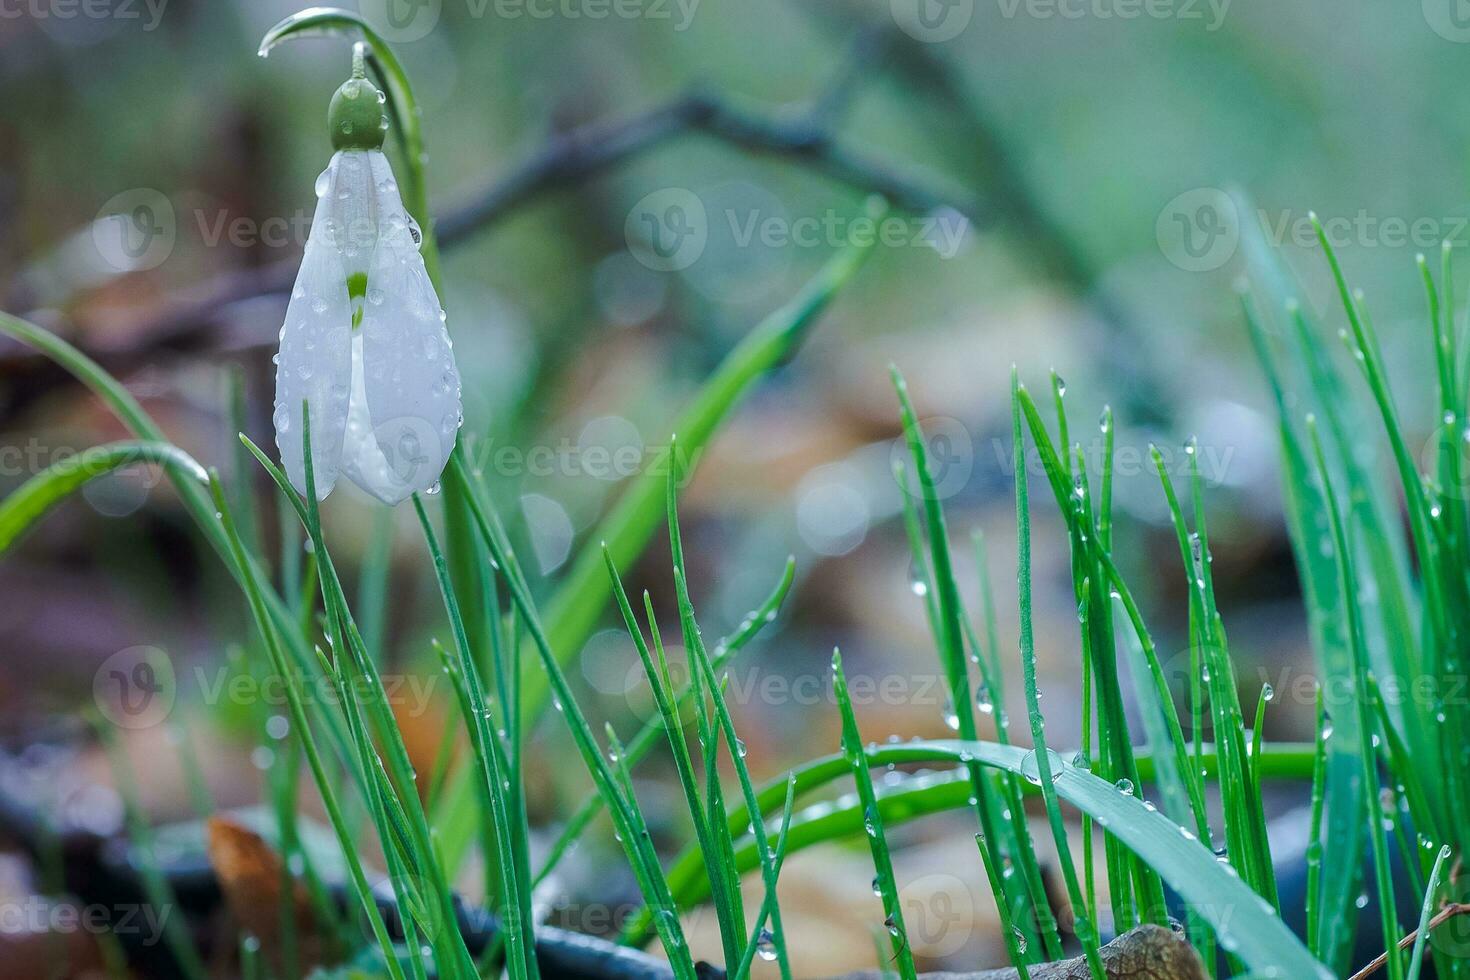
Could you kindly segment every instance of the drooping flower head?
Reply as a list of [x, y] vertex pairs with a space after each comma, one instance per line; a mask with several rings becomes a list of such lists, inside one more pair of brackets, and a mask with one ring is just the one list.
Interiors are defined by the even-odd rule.
[[383, 95], [365, 78], [361, 49], [354, 52], [353, 75], [331, 99], [328, 119], [334, 154], [316, 183], [317, 206], [280, 337], [273, 422], [283, 463], [294, 486], [306, 493], [302, 435], [303, 401], [309, 406], [315, 487], [319, 499], [331, 492], [340, 473], [390, 506], [418, 491], [433, 490], [453, 447], [462, 416], [460, 384], [442, 309], [419, 250], [422, 238], [418, 225], [405, 210], [390, 165], [381, 150], [387, 126]]

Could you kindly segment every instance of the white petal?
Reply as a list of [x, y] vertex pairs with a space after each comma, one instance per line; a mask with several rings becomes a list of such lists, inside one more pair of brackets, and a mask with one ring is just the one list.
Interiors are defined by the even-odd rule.
[[331, 219], [330, 224], [333, 245], [342, 257], [344, 270], [347, 276], [367, 273], [379, 238], [380, 213], [378, 195], [375, 190], [373, 168], [369, 156], [383, 156], [359, 150], [347, 150], [334, 153], [331, 169], [332, 177], [326, 198]]
[[341, 257], [333, 244], [330, 223], [330, 193], [339, 161], [335, 157], [323, 176], [325, 179], [280, 337], [273, 419], [281, 458], [291, 482], [301, 493], [306, 493], [302, 431], [302, 401], [310, 405], [314, 479], [318, 499], [326, 497], [335, 485], [346, 423], [350, 378], [351, 306]]
[[[347, 453], [355, 462], [346, 470], [355, 483], [390, 505], [436, 485], [456, 439], [461, 419], [460, 382], [437, 295], [429, 279], [416, 240], [417, 227], [405, 212], [386, 158], [380, 152], [367, 153], [372, 168], [379, 221], [379, 240], [370, 266], [361, 329], [361, 395], [366, 407], [365, 417], [354, 403], [354, 430], [362, 434], [363, 442], [352, 441]], [[365, 443], [370, 441], [378, 450], [374, 453]]]

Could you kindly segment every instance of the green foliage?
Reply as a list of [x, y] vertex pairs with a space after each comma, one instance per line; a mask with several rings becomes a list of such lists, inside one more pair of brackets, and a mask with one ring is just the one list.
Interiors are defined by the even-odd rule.
[[[29, 323], [0, 313], [0, 332], [34, 345], [90, 386], [138, 437], [50, 467], [0, 503], [0, 552], [87, 480], [139, 462], [163, 465], [191, 516], [239, 585], [251, 616], [253, 668], [283, 680], [290, 723], [270, 808], [284, 855], [298, 858], [315, 907], [339, 942], [360, 915], [373, 942], [343, 952], [351, 965], [398, 979], [539, 976], [531, 895], [605, 809], [647, 907], [623, 931], [630, 945], [658, 939], [680, 980], [700, 975], [679, 917], [707, 898], [714, 906], [726, 967], [742, 980], [758, 955], [792, 974], [777, 885], [787, 854], [825, 841], [865, 838], [882, 907], [880, 969], [908, 979], [917, 974], [885, 828], [949, 809], [974, 814], [979, 866], [995, 900], [1010, 957], [1021, 976], [1064, 951], [1025, 813], [1028, 800], [1041, 798], [1080, 946], [1093, 977], [1102, 978], [1103, 915], [1090, 844], [1100, 834], [1112, 930], [1169, 921], [1165, 885], [1182, 898], [1187, 936], [1213, 971], [1218, 947], [1232, 967], [1261, 976], [1327, 978], [1347, 964], [1366, 834], [1391, 980], [1418, 979], [1447, 861], [1470, 845], [1470, 707], [1446, 694], [1465, 672], [1470, 623], [1470, 508], [1463, 474], [1470, 353], [1457, 349], [1450, 254], [1443, 252], [1439, 282], [1421, 258], [1440, 419], [1430, 463], [1421, 473], [1397, 411], [1371, 321], [1319, 227], [1319, 237], [1350, 327], [1342, 335], [1369, 397], [1346, 384], [1267, 248], [1248, 234], [1246, 246], [1270, 300], [1270, 320], [1244, 295], [1245, 316], [1280, 414], [1287, 511], [1322, 678], [1347, 680], [1346, 705], [1319, 703], [1312, 746], [1271, 745], [1264, 739], [1265, 689], [1248, 719], [1215, 590], [1203, 488], [1192, 443], [1187, 498], [1153, 452], [1186, 583], [1191, 682], [1182, 708], [1169, 690], [1144, 611], [1121, 573], [1112, 530], [1112, 412], [1103, 411], [1104, 466], [1094, 478], [1071, 434], [1062, 380], [1050, 377], [1055, 439], [1033, 395], [1013, 376], [1011, 437], [1019, 464], [1027, 439], [1036, 447], [1064, 529], [1077, 612], [1082, 742], [1070, 761], [1048, 746], [1032, 631], [1031, 497], [1024, 463], [1015, 469], [1020, 627], [1013, 658], [999, 632], [980, 539], [980, 623], [967, 612], [924, 434], [901, 375], [892, 371], [908, 460], [895, 467], [915, 576], [949, 697], [954, 740], [864, 746], [839, 654], [832, 657], [841, 753], [811, 760], [763, 786], [754, 780], [726, 693], [726, 666], [775, 616], [794, 579], [791, 563], [772, 595], [727, 639], [706, 647], [691, 597], [674, 489], [691, 459], [758, 380], [791, 356], [870, 250], [848, 248], [730, 352], [679, 420], [666, 480], [649, 473], [628, 486], [542, 612], [483, 478], [458, 449], [446, 469], [441, 531], [427, 500], [413, 500], [452, 642], [435, 647], [458, 709], [424, 795], [379, 675], [391, 526], [379, 523], [354, 615], [320, 520], [307, 444], [304, 499], [257, 446], [242, 442], [276, 484], [286, 542], [278, 569], [263, 557], [248, 478], [239, 463], [230, 489], [177, 448], [116, 380], [65, 342]], [[289, 38], [322, 34], [362, 36], [357, 97], [334, 99], [334, 124], [362, 97], [366, 66], [383, 86], [406, 169], [405, 202], [425, 227], [425, 263], [440, 286], [424, 185], [419, 113], [406, 75], [390, 48], [354, 13], [317, 7], [287, 19], [266, 35], [261, 54]], [[659, 712], [628, 741], [607, 724], [603, 746], [563, 672], [612, 599], [634, 643]], [[539, 868], [532, 868], [522, 744], [547, 703], [556, 709], [596, 792], [571, 818]], [[1268, 778], [1312, 779], [1306, 941], [1283, 924], [1261, 795]], [[691, 660], [690, 683], [676, 687], [649, 592], [640, 619], [617, 571], [635, 559], [667, 519], [681, 641]], [[666, 740], [694, 839], [665, 869], [634, 787], [633, 768]], [[338, 916], [301, 839], [294, 775], [304, 760], [339, 850], [353, 909]], [[500, 916], [502, 934], [476, 963], [455, 925], [455, 883], [474, 845], [486, 865], [483, 901]], [[1382, 425], [1409, 522], [1400, 530], [1395, 500], [1359, 447], [1359, 413], [1370, 407]], [[1422, 891], [1418, 935], [1406, 962], [1390, 865], [1395, 847]], [[360, 850], [369, 830], [401, 913], [404, 939], [391, 937]], [[1019, 661], [1031, 745], [1015, 745], [1003, 707], [1007, 664]], [[1379, 688], [1383, 678], [1429, 678], [1431, 697], [1390, 704]], [[875, 786], [871, 767], [920, 764], [949, 768]], [[180, 929], [165, 936], [185, 973], [202, 976], [202, 961]], [[758, 872], [764, 893], [753, 917], [743, 905], [742, 877]], [[247, 941], [241, 945], [245, 975], [264, 975], [269, 967]], [[157, 868], [144, 867], [150, 901], [171, 901]], [[1465, 977], [1470, 968], [1434, 950], [1441, 977]], [[150, 831], [129, 799], [130, 831], [146, 852]], [[1069, 816], [1080, 815], [1084, 869], [1076, 868]], [[302, 694], [318, 680], [338, 693], [330, 705]], [[1128, 704], [1137, 704], [1143, 739], [1130, 731]], [[799, 811], [797, 799], [820, 791], [827, 797]], [[852, 778], [855, 793], [837, 796], [832, 784]]]

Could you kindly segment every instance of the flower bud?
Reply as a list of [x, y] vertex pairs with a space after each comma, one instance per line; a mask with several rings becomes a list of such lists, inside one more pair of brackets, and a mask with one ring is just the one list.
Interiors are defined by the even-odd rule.
[[330, 101], [328, 123], [332, 146], [336, 150], [377, 150], [383, 146], [388, 123], [384, 108], [385, 97], [366, 77], [362, 45], [360, 41], [354, 48], [352, 75], [336, 92]]

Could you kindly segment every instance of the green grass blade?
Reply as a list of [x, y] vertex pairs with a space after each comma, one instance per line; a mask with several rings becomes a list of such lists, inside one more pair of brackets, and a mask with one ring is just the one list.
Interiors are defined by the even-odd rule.
[[[1331, 972], [1315, 961], [1270, 905], [1197, 839], [1141, 800], [1080, 767], [1051, 758], [1057, 795], [1089, 816], [1157, 870], [1165, 882], [1215, 930], [1223, 948], [1251, 968], [1268, 975], [1315, 980], [1330, 980]], [[972, 760], [1019, 775], [1036, 770], [1028, 749], [982, 741], [936, 740], [870, 745], [863, 751], [869, 766], [949, 763], [957, 766]], [[913, 778], [877, 797], [881, 816], [890, 824], [925, 814], [968, 807], [968, 774], [960, 773]], [[796, 814], [791, 828], [789, 850], [793, 852], [820, 842], [863, 834], [866, 805], [859, 796], [837, 802], [822, 802]], [[1263, 778], [1301, 780], [1311, 771], [1313, 752], [1309, 746], [1294, 745], [1277, 750], [1268, 744], [1263, 751]], [[834, 755], [794, 769], [798, 795], [851, 773], [850, 761]], [[685, 855], [671, 869], [670, 880], [683, 903], [700, 896], [697, 855]], [[784, 796], [784, 781], [762, 791], [762, 798], [773, 810]], [[740, 851], [741, 868], [756, 868], [758, 859], [752, 847]], [[1140, 770], [1150, 771], [1148, 756], [1140, 756]], [[742, 812], [734, 812], [731, 819], [747, 820]]]
[[[871, 250], [871, 244], [851, 245], [832, 258], [790, 302], [763, 320], [727, 355], [671, 429], [690, 456], [703, 450], [718, 428], [760, 378], [795, 354], [824, 310], [861, 267]], [[581, 650], [612, 597], [600, 552], [604, 541], [618, 566], [628, 566], [644, 549], [663, 517], [663, 484], [659, 466], [652, 466], [631, 483], [573, 562], [570, 571], [547, 606], [545, 645], [562, 664]], [[436, 821], [446, 842], [446, 852], [453, 861], [455, 845], [449, 842], [461, 838], [452, 825], [473, 823], [466, 813], [474, 804], [462, 771], [446, 792], [444, 806]], [[523, 679], [522, 696], [527, 724], [534, 724], [551, 693], [545, 673], [528, 671]], [[876, 220], [883, 214], [882, 205], [872, 205], [867, 214]]]
[[[729, 898], [732, 881], [725, 868], [719, 861], [692, 760], [683, 731], [683, 721], [669, 690], [669, 674], [663, 647], [647, 592], [645, 600], [657, 655], [657, 664], [650, 651], [610, 554], [605, 554], [607, 570], [613, 584], [615, 599], [642, 663], [673, 754], [676, 772], [694, 830], [699, 852], [704, 856], [709, 880], [717, 884], [714, 893], [717, 917], [727, 962], [736, 961], [744, 929], [743, 919], [735, 920]], [[627, 752], [619, 751], [619, 764], [625, 771], [630, 768]], [[738, 875], [732, 883], [738, 889]]]
[[[1037, 682], [1031, 606], [1031, 557], [1028, 479], [1024, 465], [1015, 466], [1015, 496], [1018, 531], [1018, 585], [1020, 616], [1020, 646], [1024, 688], [1034, 747], [1030, 754], [1035, 774], [1027, 773], [1027, 779], [1041, 788], [1065, 883], [1076, 921], [1076, 931], [1094, 980], [1107, 980], [1098, 949], [1098, 934], [1083, 896], [1070, 849], [1055, 787], [1052, 759], [1055, 754], [1047, 748]], [[1018, 378], [1012, 370], [1012, 448], [1018, 461], [1024, 449]], [[1062, 387], [1057, 383], [1058, 399]]]
[[832, 662], [834, 678], [834, 692], [842, 718], [842, 742], [864, 810], [864, 826], [877, 877], [877, 883], [885, 914], [884, 926], [888, 930], [895, 961], [900, 975], [905, 980], [916, 980], [916, 970], [904, 921], [894, 872], [867, 760], [848, 691], [840, 654], [834, 650]]
[[[969, 740], [977, 737], [974, 700], [965, 651], [966, 617], [955, 578], [943, 510], [928, 459], [928, 451], [904, 379], [896, 367], [890, 365], [890, 374], [899, 402], [901, 419], [908, 451], [912, 459], [928, 537], [928, 557], [932, 567], [932, 588], [925, 593], [950, 700], [951, 722], [961, 738]], [[978, 764], [969, 767], [975, 794], [977, 816], [987, 862], [997, 869], [1012, 861], [1019, 872], [997, 905], [1005, 930], [1020, 925], [1031, 940], [1038, 938], [1048, 958], [1061, 957], [1061, 939], [1052, 919], [1040, 869], [1022, 812], [1011, 806], [1011, 824], [1007, 827], [1001, 816], [1006, 804], [994, 781]], [[1016, 917], [1029, 904], [1040, 919], [1040, 929], [1033, 926], [1028, 916]], [[914, 560], [921, 568], [927, 568], [922, 551], [915, 551]], [[907, 496], [911, 487], [902, 481], [899, 489]], [[915, 517], [906, 517], [906, 525], [918, 525]], [[1004, 733], [1004, 714], [996, 722]], [[912, 504], [905, 500], [905, 510], [912, 510]], [[986, 695], [993, 703], [994, 693]]]
[[190, 480], [201, 486], [207, 486], [207, 476], [202, 466], [182, 450], [168, 443], [136, 441], [124, 441], [97, 446], [60, 460], [29, 479], [0, 503], [0, 555], [53, 507], [91, 481], [121, 468], [140, 463], [149, 463], [164, 466], [180, 479]]
[[1433, 911], [1435, 899], [1444, 865], [1451, 853], [1451, 849], [1448, 845], [1441, 847], [1434, 863], [1426, 889], [1406, 980], [1418, 980], [1421, 971], [1425, 944], [1429, 930], [1429, 922]]
[[[795, 557], [789, 557], [780, 580], [775, 589], [762, 604], [745, 617], [735, 631], [716, 644], [713, 657], [715, 669], [721, 669], [767, 625], [773, 622], [795, 579]], [[554, 870], [562, 858], [603, 808], [602, 797], [593, 795], [575, 812], [550, 850], [545, 861], [533, 880], [533, 885], [538, 885]], [[665, 729], [660, 718], [649, 720], [626, 748], [629, 768], [636, 765], [658, 741]], [[682, 706], [692, 695], [692, 689], [687, 685], [675, 694], [677, 703]]]
[[[1347, 628], [1355, 654], [1355, 678], [1358, 694], [1360, 750], [1366, 798], [1369, 802], [1368, 823], [1385, 945], [1388, 953], [1388, 969], [1390, 980], [1402, 980], [1403, 966], [1397, 947], [1399, 932], [1387, 843], [1382, 820], [1376, 812], [1380, 793], [1376, 754], [1373, 745], [1375, 723], [1369, 706], [1368, 671], [1356, 603], [1346, 603]], [[1308, 428], [1318, 475], [1328, 505], [1327, 510], [1337, 557], [1342, 595], [1358, 594], [1352, 555], [1339, 508], [1313, 421], [1309, 419]]]
[[656, 910], [655, 923], [677, 977], [693, 978], [695, 970], [666, 880], [653, 848], [646, 822], [616, 786], [615, 777], [601, 751], [557, 661], [519, 565], [496, 520], [492, 520], [487, 503], [477, 496], [461, 461], [452, 457], [445, 475], [459, 486], [469, 504], [474, 525], [506, 579], [514, 602], [530, 634], [535, 649], [546, 672], [550, 690], [599, 793], [603, 796], [645, 897]]

